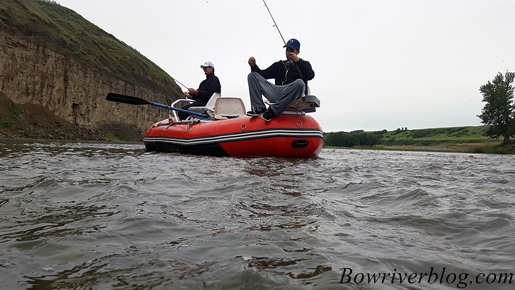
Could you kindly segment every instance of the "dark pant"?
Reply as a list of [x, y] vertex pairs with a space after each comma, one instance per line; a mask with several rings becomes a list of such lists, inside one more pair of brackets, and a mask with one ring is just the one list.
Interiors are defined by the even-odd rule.
[[[199, 106], [201, 107], [206, 105], [206, 103], [204, 102], [200, 102], [196, 101], [188, 105], [182, 107], [181, 109], [188, 110], [188, 108], [192, 107]], [[182, 112], [178, 112], [178, 117], [179, 115], [180, 120], [185, 120], [189, 115], [189, 114]]]

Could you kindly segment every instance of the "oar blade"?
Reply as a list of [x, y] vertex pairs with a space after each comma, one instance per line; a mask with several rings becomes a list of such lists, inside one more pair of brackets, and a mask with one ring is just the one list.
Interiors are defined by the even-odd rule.
[[151, 103], [143, 99], [131, 96], [124, 95], [113, 93], [108, 93], [106, 97], [106, 100], [116, 102], [129, 104], [138, 105], [146, 105], [151, 104]]

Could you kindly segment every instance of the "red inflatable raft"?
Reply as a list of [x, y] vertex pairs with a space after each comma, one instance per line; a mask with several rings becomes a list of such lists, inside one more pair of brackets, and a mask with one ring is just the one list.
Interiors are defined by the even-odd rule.
[[306, 96], [292, 104], [283, 114], [274, 118], [268, 122], [259, 117], [250, 117], [245, 115], [245, 108], [240, 98], [222, 97], [218, 94], [214, 94], [205, 107], [190, 107], [188, 111], [207, 114], [209, 118], [199, 119], [194, 116], [183, 121], [173, 121], [178, 119], [174, 111], [175, 117], [154, 124], [145, 132], [144, 141], [147, 151], [170, 152], [176, 152], [200, 155], [244, 157], [288, 157], [306, 158], [318, 156], [323, 146], [323, 133], [317, 121], [311, 117], [306, 115], [306, 112], [314, 112], [320, 104], [319, 100], [314, 96]]
[[281, 115], [268, 122], [259, 117], [252, 118], [247, 116], [223, 120], [206, 121], [202, 120], [190, 123], [179, 123], [166, 120], [154, 124], [145, 132], [144, 141], [147, 151], [170, 152], [177, 151], [183, 153], [218, 156], [251, 157], [297, 157], [302, 158], [318, 156], [323, 146], [323, 133], [317, 121], [307, 115]]
[[[188, 111], [173, 106], [179, 102], [192, 101], [187, 99], [176, 100], [171, 106], [148, 102], [139, 98], [112, 93], [108, 93], [106, 100], [138, 105], [147, 104], [170, 109], [173, 114], [168, 119], [152, 124], [145, 134], [143, 140], [147, 151], [168, 152], [177, 152], [189, 154], [215, 156], [308, 158], [317, 156], [321, 152], [323, 145], [323, 132], [317, 121], [306, 113], [314, 112], [320, 103], [316, 97], [311, 95], [305, 96], [291, 104], [289, 108], [281, 115], [274, 118], [268, 122], [259, 117], [250, 117], [245, 115], [245, 108], [240, 98], [228, 97], [222, 97], [218, 94], [214, 94], [205, 107], [190, 107]], [[185, 120], [179, 120], [177, 111], [187, 112], [190, 116]]]

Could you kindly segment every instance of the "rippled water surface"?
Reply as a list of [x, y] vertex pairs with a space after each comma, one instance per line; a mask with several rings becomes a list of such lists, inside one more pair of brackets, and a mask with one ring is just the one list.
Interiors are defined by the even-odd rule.
[[[146, 153], [142, 144], [83, 143], [0, 140], [0, 289], [464, 289], [514, 289], [515, 269], [515, 208], [515, 156], [441, 153], [344, 150], [323, 150], [317, 159], [228, 158]], [[382, 281], [367, 281], [373, 274], [381, 276]]]

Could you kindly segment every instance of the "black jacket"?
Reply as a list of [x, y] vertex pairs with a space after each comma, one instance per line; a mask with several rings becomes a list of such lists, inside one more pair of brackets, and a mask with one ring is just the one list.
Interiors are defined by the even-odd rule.
[[262, 70], [256, 65], [251, 67], [251, 71], [259, 73], [262, 77], [266, 79], [270, 79], [275, 78], [275, 85], [285, 85], [294, 81], [297, 79], [302, 79], [307, 86], [307, 81], [314, 79], [315, 74], [309, 62], [301, 59], [296, 63], [291, 61], [283, 60], [275, 62], [271, 66], [264, 70]]
[[215, 77], [214, 72], [208, 75], [207, 75], [205, 80], [201, 82], [198, 89], [198, 93], [197, 95], [193, 95], [192, 98], [196, 101], [197, 105], [195, 106], [202, 106], [206, 104], [214, 93], [221, 93], [221, 85], [219, 80], [217, 76], [216, 75]]

